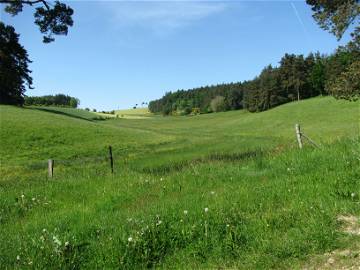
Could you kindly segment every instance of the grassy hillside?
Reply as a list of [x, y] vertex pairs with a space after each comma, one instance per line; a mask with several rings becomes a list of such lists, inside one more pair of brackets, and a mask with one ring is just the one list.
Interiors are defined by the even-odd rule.
[[63, 107], [40, 106], [39, 106], [28, 106], [27, 109], [32, 110], [38, 110], [51, 113], [63, 115], [75, 118], [86, 120], [101, 120], [96, 113], [80, 109]]
[[[149, 267], [172, 268], [235, 268], [246, 269], [299, 268], [315, 255], [320, 255], [359, 241], [359, 237], [341, 232], [342, 223], [337, 220], [338, 215], [360, 216], [360, 201], [359, 102], [337, 101], [331, 98], [316, 98], [310, 100], [288, 104], [263, 113], [254, 114], [238, 111], [188, 117], [148, 117], [144, 119], [115, 119], [99, 121], [39, 110], [0, 106], [1, 123], [0, 238], [0, 268], [16, 269], [31, 268], [87, 268], [144, 268]], [[301, 152], [297, 149], [294, 134], [294, 123], [300, 123], [305, 133], [321, 145], [320, 150], [307, 145]], [[115, 174], [111, 175], [106, 155], [109, 143], [114, 147]], [[55, 158], [55, 177], [51, 180], [46, 177], [47, 158]]]

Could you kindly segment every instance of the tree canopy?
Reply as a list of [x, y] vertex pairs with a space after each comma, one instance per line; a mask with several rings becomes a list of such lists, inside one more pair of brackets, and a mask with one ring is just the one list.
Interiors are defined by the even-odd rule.
[[35, 24], [38, 25], [40, 31], [43, 35], [43, 42], [47, 43], [51, 42], [55, 40], [53, 35], [67, 35], [69, 27], [73, 26], [73, 21], [72, 16], [74, 12], [72, 8], [63, 3], [56, 1], [53, 3], [49, 1], [41, 0], [0, 0], [0, 4], [1, 3], [5, 4], [5, 11], [10, 14], [14, 16], [21, 12], [22, 12], [24, 6], [27, 5], [31, 7], [36, 6], [34, 14]]
[[328, 31], [336, 36], [338, 40], [342, 37], [344, 33], [349, 27], [351, 25], [355, 23], [359, 24], [359, 19], [360, 9], [359, 0], [306, 0], [306, 3], [311, 6], [314, 13], [313, 17], [320, 27]]
[[25, 105], [50, 106], [59, 106], [77, 108], [81, 101], [77, 98], [62, 94], [57, 94], [55, 95], [35, 96], [26, 96], [25, 99]]

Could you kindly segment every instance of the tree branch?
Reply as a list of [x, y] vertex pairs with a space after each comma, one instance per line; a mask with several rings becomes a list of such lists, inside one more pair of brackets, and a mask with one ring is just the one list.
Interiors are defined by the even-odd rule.
[[[48, 3], [44, 0], [21, 0], [22, 5], [23, 4], [27, 4], [31, 6], [35, 4], [41, 3], [49, 10], [50, 8]], [[0, 0], [0, 3], [6, 4], [10, 4], [14, 3], [14, 0]]]

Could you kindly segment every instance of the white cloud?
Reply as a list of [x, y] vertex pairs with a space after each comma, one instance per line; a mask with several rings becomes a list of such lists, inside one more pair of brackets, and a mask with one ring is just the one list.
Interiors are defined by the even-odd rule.
[[218, 14], [224, 11], [228, 7], [226, 3], [210, 2], [170, 1], [163, 2], [157, 1], [111, 2], [112, 1], [107, 2], [99, 2], [103, 8], [110, 16], [109, 18], [114, 25], [118, 27], [138, 26], [147, 28], [157, 33], [168, 32], [183, 27], [187, 26], [195, 22], [210, 16]]

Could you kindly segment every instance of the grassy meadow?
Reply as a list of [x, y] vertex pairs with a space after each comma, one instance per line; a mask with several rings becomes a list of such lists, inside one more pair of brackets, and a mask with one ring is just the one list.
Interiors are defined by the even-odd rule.
[[[248, 269], [300, 269], [315, 256], [360, 243], [360, 236], [346, 234], [340, 229], [345, 225], [336, 218], [340, 215], [360, 216], [360, 139], [359, 135], [360, 103], [335, 100], [329, 97], [320, 97], [304, 101], [291, 103], [260, 113], [238, 111], [192, 116], [167, 117], [153, 116], [144, 111], [136, 117], [122, 117], [104, 120], [94, 113], [73, 109], [0, 107], [1, 166], [0, 171], [0, 269], [134, 269], [153, 268], [176, 269], [220, 269], [225, 268]], [[296, 145], [294, 124], [299, 122], [304, 133], [320, 145], [319, 150], [306, 143], [301, 152]], [[109, 144], [113, 147], [115, 173], [111, 174], [107, 157]], [[50, 157], [55, 160], [54, 179], [47, 178], [47, 161]]]

